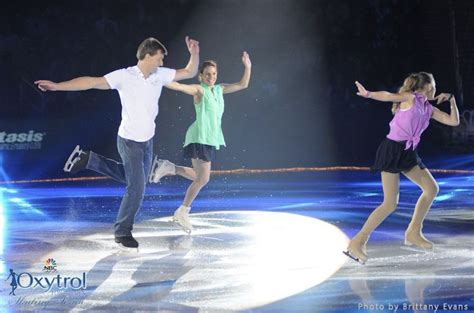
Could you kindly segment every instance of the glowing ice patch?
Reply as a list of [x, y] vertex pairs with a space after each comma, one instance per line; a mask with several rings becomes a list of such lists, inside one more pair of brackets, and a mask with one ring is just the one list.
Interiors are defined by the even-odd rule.
[[160, 295], [160, 301], [212, 311], [251, 309], [292, 296], [323, 282], [333, 275], [349, 259], [342, 254], [349, 240], [344, 233], [335, 226], [320, 220], [299, 215], [277, 212], [239, 211], [190, 214], [194, 229], [192, 236], [188, 236], [174, 224], [169, 222], [169, 217], [147, 221], [134, 225], [134, 235], [140, 243], [140, 251], [117, 257], [112, 232], [97, 233], [73, 240], [48, 254], [61, 261], [61, 266], [71, 271], [88, 272], [88, 284], [96, 287], [80, 306], [80, 310], [89, 310], [109, 304], [124, 306], [131, 305], [129, 299], [142, 299], [133, 303], [133, 310], [151, 310], [156, 303], [156, 295]]

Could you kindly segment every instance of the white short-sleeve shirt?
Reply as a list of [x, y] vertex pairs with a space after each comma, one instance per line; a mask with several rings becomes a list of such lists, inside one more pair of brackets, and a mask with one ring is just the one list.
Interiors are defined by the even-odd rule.
[[118, 135], [123, 138], [141, 142], [147, 141], [153, 137], [155, 133], [155, 119], [159, 111], [159, 107], [158, 103], [163, 86], [173, 81], [177, 70], [160, 67], [147, 78], [145, 79], [142, 72], [136, 65], [125, 69], [120, 69], [112, 72], [104, 76], [109, 84], [110, 88], [118, 90], [122, 106], [122, 120], [118, 131]]

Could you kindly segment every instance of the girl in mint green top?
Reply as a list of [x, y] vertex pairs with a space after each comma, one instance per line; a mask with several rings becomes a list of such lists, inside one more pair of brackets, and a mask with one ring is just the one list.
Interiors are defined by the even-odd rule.
[[251, 73], [251, 62], [248, 53], [243, 51], [242, 60], [244, 67], [243, 76], [239, 82], [231, 84], [216, 84], [217, 76], [217, 64], [212, 61], [205, 61], [200, 68], [199, 75], [200, 84], [187, 85], [174, 82], [165, 87], [188, 94], [193, 97], [196, 113], [196, 121], [189, 127], [185, 137], [184, 150], [185, 157], [192, 158], [192, 168], [175, 165], [167, 160], [155, 160], [150, 178], [150, 182], [158, 182], [165, 175], [179, 175], [192, 181], [186, 192], [182, 205], [175, 211], [173, 220], [179, 223], [184, 230], [189, 233], [192, 229], [188, 214], [192, 203], [200, 191], [209, 181], [211, 169], [211, 164], [216, 152], [220, 147], [225, 145], [221, 124], [221, 120], [224, 110], [224, 101], [223, 94], [239, 91], [248, 87]]
[[212, 146], [219, 150], [220, 146], [225, 146], [225, 143], [221, 125], [221, 119], [224, 112], [224, 104], [223, 91], [221, 85], [214, 85], [213, 88], [202, 81], [200, 85], [203, 91], [203, 94], [200, 102], [195, 104], [196, 116], [196, 120], [188, 129], [185, 139], [184, 148], [191, 144], [200, 144]]

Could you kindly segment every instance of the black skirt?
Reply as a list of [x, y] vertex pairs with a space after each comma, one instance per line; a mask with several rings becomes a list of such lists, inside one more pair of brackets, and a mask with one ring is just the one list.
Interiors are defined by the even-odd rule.
[[191, 143], [184, 147], [184, 158], [189, 159], [200, 159], [204, 161], [214, 161], [216, 156], [216, 149], [214, 146], [195, 143]]
[[371, 168], [372, 171], [383, 171], [393, 173], [407, 172], [417, 165], [422, 169], [426, 168], [418, 154], [417, 149], [413, 150], [410, 148], [405, 150], [406, 141], [398, 142], [385, 138], [378, 147], [374, 164]]

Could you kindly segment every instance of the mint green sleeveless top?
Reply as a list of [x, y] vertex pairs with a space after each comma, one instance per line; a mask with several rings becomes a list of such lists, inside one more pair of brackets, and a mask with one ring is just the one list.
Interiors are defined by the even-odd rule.
[[218, 151], [221, 146], [225, 146], [224, 138], [221, 126], [221, 119], [224, 112], [224, 100], [221, 85], [215, 85], [212, 92], [208, 85], [201, 83], [204, 93], [200, 102], [195, 105], [196, 119], [190, 126], [187, 131], [185, 139], [184, 147], [192, 143], [204, 144], [214, 146]]

